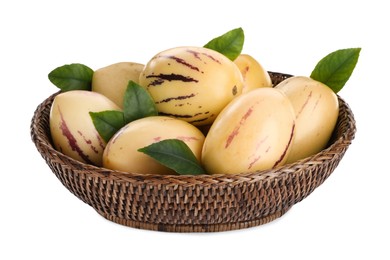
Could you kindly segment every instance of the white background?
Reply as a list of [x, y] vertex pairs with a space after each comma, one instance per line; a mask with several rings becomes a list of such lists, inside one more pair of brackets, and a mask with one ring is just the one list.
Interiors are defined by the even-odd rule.
[[[0, 259], [123, 259], [138, 258], [181, 259], [353, 259], [389, 259], [390, 216], [389, 211], [389, 137], [390, 129], [386, 124], [389, 119], [389, 87], [388, 80], [390, 43], [388, 37], [390, 20], [385, 1], [332, 1], [245, 1], [202, 1], [115, 1], [40, 1], [14, 0], [0, 2], [0, 15], [1, 141], [0, 206]], [[330, 52], [341, 48], [362, 47], [359, 62], [352, 76], [340, 94], [350, 105], [355, 115], [358, 129], [355, 140], [336, 170], [325, 183], [281, 218], [269, 224], [244, 230], [207, 234], [188, 234], [166, 233], [133, 229], [109, 222], [70, 193], [52, 174], [30, 139], [30, 121], [36, 106], [57, 89], [47, 80], [47, 74], [55, 67], [78, 61], [95, 69], [120, 61], [132, 61], [145, 63], [156, 53], [165, 49], [182, 45], [202, 45], [212, 38], [236, 27], [244, 28], [246, 39], [243, 52], [250, 54], [260, 61], [266, 69], [298, 75], [309, 75], [317, 61]]]

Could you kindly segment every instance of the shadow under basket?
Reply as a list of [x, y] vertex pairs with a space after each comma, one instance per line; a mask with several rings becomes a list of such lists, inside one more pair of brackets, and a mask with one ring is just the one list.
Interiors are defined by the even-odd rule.
[[[232, 175], [228, 174], [191, 176], [180, 176], [144, 175], [132, 173], [124, 173], [90, 165], [77, 161], [55, 150], [50, 137], [49, 121], [50, 107], [57, 93], [44, 100], [37, 108], [31, 121], [31, 137], [37, 149], [53, 172], [66, 188], [77, 197], [92, 207], [106, 219], [123, 225], [142, 229], [172, 232], [212, 232], [232, 230], [252, 227], [267, 223], [281, 216], [289, 210], [292, 206], [305, 198], [327, 179], [337, 166], [354, 138], [356, 130], [354, 116], [347, 103], [338, 96], [340, 105], [338, 121], [331, 139], [327, 148], [315, 155], [275, 169], [258, 172]], [[291, 75], [281, 73], [270, 72], [274, 85]]]

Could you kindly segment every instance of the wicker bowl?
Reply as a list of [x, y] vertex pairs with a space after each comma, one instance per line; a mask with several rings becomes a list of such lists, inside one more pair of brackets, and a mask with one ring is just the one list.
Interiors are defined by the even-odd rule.
[[[144, 175], [114, 171], [79, 162], [55, 150], [52, 144], [49, 127], [49, 118], [50, 108], [56, 93], [44, 100], [37, 108], [31, 121], [31, 137], [37, 149], [53, 172], [66, 188], [77, 197], [92, 207], [101, 215], [111, 221], [127, 226], [144, 229], [173, 232], [210, 232], [223, 231], [246, 228], [261, 225], [280, 217], [294, 205], [310, 195], [318, 186], [322, 184], [335, 169], [353, 140], [356, 130], [354, 116], [347, 103], [339, 97], [340, 109], [338, 121], [331, 140], [327, 148], [317, 154], [294, 163], [270, 170], [243, 174], [229, 175], [176, 176]], [[274, 85], [291, 75], [270, 72]]]

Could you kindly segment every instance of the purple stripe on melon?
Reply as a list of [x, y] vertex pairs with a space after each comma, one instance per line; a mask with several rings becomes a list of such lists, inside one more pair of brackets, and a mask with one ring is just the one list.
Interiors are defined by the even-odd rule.
[[203, 61], [200, 56], [201, 55], [203, 55], [215, 62], [219, 64], [221, 64], [221, 61], [212, 55], [208, 53], [204, 52], [199, 52], [192, 50], [188, 50], [186, 51], [194, 55], [195, 58], [199, 60]]
[[189, 121], [189, 123], [197, 123], [205, 121], [209, 119], [211, 117], [205, 117], [207, 118], [196, 119], [198, 120]]
[[201, 112], [197, 113], [193, 115], [189, 115], [173, 114], [169, 113], [159, 112], [159, 115], [162, 116], [174, 117], [179, 118], [190, 118], [198, 116], [204, 114]]
[[169, 59], [172, 59], [178, 63], [191, 69], [192, 70], [194, 70], [200, 72], [199, 68], [187, 62], [183, 59], [172, 55], [169, 55], [165, 56], [161, 56]]
[[204, 55], [213, 61], [219, 64], [221, 64], [221, 61], [213, 56], [207, 53], [200, 53]]
[[169, 102], [173, 100], [182, 100], [194, 97], [195, 96], [197, 95], [195, 93], [191, 93], [193, 94], [182, 96], [180, 96], [167, 98], [163, 100], [155, 102], [156, 104], [165, 103]]
[[245, 122], [252, 113], [253, 111], [253, 107], [254, 106], [250, 107], [242, 117], [240, 120], [239, 124], [235, 128], [230, 134], [226, 140], [225, 149], [228, 148], [233, 140], [238, 134], [241, 127], [241, 126], [245, 124]]
[[322, 94], [320, 94], [320, 95], [316, 101], [316, 102], [313, 108], [313, 112], [315, 110], [322, 96]]
[[190, 136], [177, 136], [177, 140], [178, 139], [185, 142], [196, 141], [200, 140], [196, 137]]
[[290, 134], [290, 138], [287, 145], [286, 146], [284, 151], [279, 159], [280, 160], [277, 160], [272, 168], [276, 167], [280, 163], [281, 163], [285, 156], [286, 156], [288, 149], [290, 146], [292, 142], [293, 136], [294, 136], [295, 122], [292, 127], [291, 133]]
[[165, 116], [179, 118], [191, 118], [194, 116], [190, 115], [185, 115], [173, 114], [169, 113], [159, 112], [160, 117], [161, 116]]
[[[255, 153], [250, 157], [254, 157], [256, 153], [269, 137], [269, 135], [266, 136], [257, 143], [255, 149]], [[249, 165], [248, 170], [252, 168], [255, 163], [257, 163], [257, 162], [261, 157], [261, 155], [258, 155], [255, 159], [251, 161]], [[270, 147], [269, 145], [265, 151], [265, 153], [268, 153], [270, 149]], [[248, 159], [250, 158], [249, 156]]]
[[189, 49], [185, 51], [188, 51], [186, 52], [193, 54], [194, 57], [199, 60], [202, 61], [202, 60], [200, 56], [201, 53], [190, 49]]
[[302, 112], [304, 108], [305, 108], [309, 101], [312, 96], [312, 91], [310, 91], [310, 92], [301, 108], [300, 109], [297, 113], [296, 118], [298, 118]]
[[77, 131], [78, 134], [82, 137], [86, 144], [88, 144], [94, 153], [95, 152], [97, 155], [99, 152], [95, 146], [93, 145], [91, 140], [86, 138], [81, 131]]
[[178, 74], [170, 73], [172, 74], [165, 74], [151, 75], [147, 75], [146, 78], [154, 78], [155, 80], [148, 84], [148, 87], [152, 86], [156, 86], [160, 85], [164, 83], [164, 81], [176, 81], [189, 82], [193, 82], [197, 83], [199, 81], [191, 77]]
[[104, 150], [106, 145], [105, 146], [105, 141], [103, 141], [103, 140], [99, 134], [97, 132], [96, 137], [99, 143], [100, 148]]
[[61, 112], [60, 108], [58, 106], [58, 110], [61, 118], [60, 130], [61, 128], [62, 133], [67, 139], [72, 151], [75, 151], [85, 162], [91, 164], [95, 164], [90, 160], [88, 155], [84, 154], [80, 147], [78, 146], [77, 141], [69, 129], [63, 117], [63, 115]]
[[255, 163], [262, 157], [260, 155], [255, 158], [254, 159], [249, 165], [248, 170], [250, 170]]

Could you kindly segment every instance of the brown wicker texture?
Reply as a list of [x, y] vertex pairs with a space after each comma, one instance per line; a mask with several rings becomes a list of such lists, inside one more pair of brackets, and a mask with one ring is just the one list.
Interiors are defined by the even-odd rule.
[[[324, 182], [337, 166], [354, 138], [356, 129], [353, 114], [346, 102], [339, 97], [340, 111], [337, 125], [328, 148], [315, 155], [292, 164], [266, 171], [232, 175], [173, 176], [145, 175], [118, 172], [85, 164], [72, 159], [57, 151], [53, 148], [50, 136], [49, 123], [50, 106], [56, 94], [53, 94], [37, 107], [31, 122], [31, 137], [37, 149], [53, 172], [66, 188], [77, 197], [92, 207], [105, 218], [117, 223], [131, 227], [152, 230], [175, 232], [207, 232], [224, 231], [252, 227], [267, 223], [281, 216], [291, 207], [305, 198]], [[291, 75], [270, 72], [274, 85]]]

